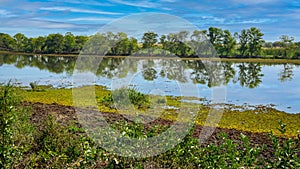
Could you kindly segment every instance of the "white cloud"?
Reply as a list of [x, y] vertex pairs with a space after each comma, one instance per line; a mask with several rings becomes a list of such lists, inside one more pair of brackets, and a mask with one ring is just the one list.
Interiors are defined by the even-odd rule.
[[20, 27], [24, 28], [41, 29], [88, 29], [88, 25], [80, 24], [76, 24], [60, 22], [51, 21], [43, 20], [32, 19], [26, 20], [23, 18], [16, 18], [14, 19], [7, 19], [2, 21], [1, 27], [14, 28], [20, 28]]
[[290, 11], [286, 13], [277, 14], [275, 14], [272, 16], [279, 17], [283, 17], [293, 19], [300, 19], [300, 9], [296, 9], [292, 10], [288, 10]]
[[258, 18], [256, 19], [240, 20], [233, 20], [225, 22], [225, 24], [261, 24], [268, 23], [272, 23], [277, 21], [276, 19], [260, 18]]
[[72, 18], [67, 20], [70, 21], [111, 21], [114, 19], [110, 18], [102, 18], [98, 17], [100, 18], [96, 17], [81, 17], [79, 18]]
[[37, 20], [26, 20], [26, 21], [22, 19], [17, 19], [13, 20], [5, 21], [3, 26], [19, 27], [21, 26], [25, 27], [29, 27], [50, 28], [69, 28], [75, 26], [72, 24], [56, 22], [47, 21]]
[[63, 11], [74, 12], [83, 13], [98, 14], [113, 15], [120, 15], [123, 13], [108, 12], [104, 11], [92, 10], [81, 9], [68, 7], [44, 7], [40, 8], [40, 10], [51, 11]]
[[253, 24], [266, 23], [272, 21], [269, 19], [255, 19], [251, 20], [245, 20], [237, 23], [246, 24]]
[[212, 16], [201, 16], [200, 18], [204, 20], [208, 20], [212, 22], [224, 23], [225, 21], [225, 19], [224, 18], [220, 18]]
[[0, 9], [0, 17], [12, 17], [17, 16], [15, 15], [10, 12], [6, 10]]
[[10, 13], [8, 11], [0, 9], [0, 15], [8, 15]]
[[113, 5], [109, 3], [105, 3], [93, 0], [71, 0], [73, 1], [67, 0], [55, 0], [55, 2], [62, 2], [72, 4], [80, 4], [84, 5], [99, 6], [111, 6]]
[[245, 4], [249, 5], [253, 5], [267, 3], [274, 3], [280, 1], [278, 0], [232, 0], [232, 2]]
[[176, 0], [160, 0], [161, 2], [165, 2], [172, 3], [176, 2]]
[[135, 2], [131, 1], [119, 0], [109, 0], [112, 2], [125, 5], [137, 7], [152, 8], [154, 8], [158, 6], [157, 4], [147, 1], [139, 1]]

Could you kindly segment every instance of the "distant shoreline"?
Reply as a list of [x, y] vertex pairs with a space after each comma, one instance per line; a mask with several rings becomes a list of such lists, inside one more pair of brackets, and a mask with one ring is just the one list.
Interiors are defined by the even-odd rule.
[[[164, 58], [156, 56], [149, 57], [147, 56], [143, 57], [139, 56], [132, 56], [132, 58], [143, 59], [155, 59], [159, 58], [164, 59], [173, 59], [192, 60], [202, 60], [219, 61], [238, 62], [246, 62], [265, 63], [275, 63], [282, 64], [286, 63], [295, 64], [300, 64], [300, 59], [293, 59], [273, 58], [243, 58], [239, 57], [221, 58], [190, 58], [170, 57], [166, 57]], [[16, 52], [4, 51], [0, 51], [0, 54], [20, 55], [33, 55], [50, 56], [57, 57], [55, 56], [64, 57], [77, 57], [81, 54], [48, 54], [32, 53]], [[111, 58], [125, 58], [129, 56], [106, 56], [104, 57]]]

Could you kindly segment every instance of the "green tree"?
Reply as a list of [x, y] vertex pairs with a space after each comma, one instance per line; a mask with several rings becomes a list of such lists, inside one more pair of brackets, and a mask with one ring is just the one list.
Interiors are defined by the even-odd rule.
[[45, 45], [45, 49], [46, 53], [54, 53], [56, 54], [61, 53], [63, 52], [64, 44], [64, 36], [58, 33], [56, 34], [49, 34], [46, 38]]
[[112, 37], [116, 40], [116, 44], [114, 44], [114, 45], [111, 50], [113, 50], [110, 52], [114, 55], [127, 55], [129, 54], [129, 50], [130, 42], [126, 33], [120, 32], [115, 35], [111, 36]]
[[67, 32], [64, 37], [64, 46], [63, 51], [67, 53], [71, 53], [74, 52], [74, 49], [76, 45], [75, 37], [74, 36], [71, 32]]
[[40, 36], [36, 38], [32, 38], [31, 43], [32, 52], [35, 53], [42, 53], [43, 51], [43, 49], [45, 45], [45, 39], [46, 41], [45, 37]]
[[154, 51], [152, 49], [157, 42], [158, 40], [157, 41], [158, 34], [157, 34], [153, 32], [147, 32], [145, 33], [144, 34], [142, 38], [143, 47], [144, 49], [148, 49], [148, 54], [150, 57], [150, 53]]
[[160, 39], [160, 43], [164, 48], [164, 46], [166, 42], [166, 37], [167, 39], [166, 35], [161, 35]]
[[264, 34], [257, 28], [253, 27], [249, 29], [246, 29], [248, 30], [243, 29], [240, 34], [236, 33], [235, 34], [236, 38], [239, 39], [239, 51], [241, 56], [244, 57], [250, 56], [251, 57], [260, 55], [261, 51], [262, 45], [264, 41], [262, 38]]
[[79, 36], [75, 36], [75, 44], [76, 44], [74, 48], [74, 52], [79, 53], [82, 49], [83, 47], [89, 39], [89, 38], [90, 37], [81, 35]]
[[0, 50], [7, 50], [9, 51], [14, 49], [16, 42], [9, 34], [1, 33], [0, 34]]
[[288, 57], [292, 57], [295, 51], [296, 47], [296, 45], [292, 42], [294, 41], [294, 37], [291, 37], [287, 35], [282, 35], [281, 37], [280, 35], [281, 45], [284, 49], [283, 57], [288, 58]]
[[249, 39], [248, 35], [247, 30], [243, 29], [239, 35], [236, 31], [235, 36], [239, 41], [239, 46], [238, 50], [239, 50], [241, 56], [244, 57], [246, 56], [248, 49], [248, 37]]
[[217, 28], [213, 27], [210, 27], [208, 31], [208, 34], [207, 35], [212, 45], [213, 45], [216, 50], [218, 54], [221, 54], [223, 37], [223, 33], [222, 29]]
[[21, 33], [18, 33], [13, 36], [15, 40], [16, 44], [15, 42], [15, 48], [14, 46], [15, 51], [17, 51], [24, 52], [27, 47], [28, 43], [28, 39], [25, 35]]
[[130, 38], [130, 41], [128, 51], [130, 55], [134, 53], [138, 50], [139, 46], [138, 48], [138, 40], [135, 38]]
[[233, 54], [233, 51], [236, 45], [236, 41], [234, 37], [231, 34], [229, 30], [224, 30], [223, 35], [222, 44], [220, 50], [221, 51], [220, 55], [223, 56], [229, 56]]
[[260, 55], [261, 51], [262, 45], [264, 41], [264, 40], [261, 38], [265, 35], [260, 31], [261, 30], [254, 27], [251, 28], [247, 30], [248, 34], [249, 46], [249, 53], [250, 57], [255, 56], [256, 56]]
[[[164, 43], [163, 48], [164, 50], [168, 50], [171, 53], [181, 57], [188, 57], [194, 54], [194, 50], [193, 52], [190, 46], [192, 44], [190, 43], [189, 45], [190, 40], [188, 34], [189, 36], [189, 32], [185, 31], [181, 31], [177, 33], [172, 33], [168, 34], [166, 38], [167, 40], [164, 39]], [[194, 46], [193, 44], [192, 46]]]
[[176, 34], [174, 33], [169, 33], [167, 36], [167, 41], [165, 41], [165, 49], [169, 51], [173, 54], [176, 54], [177, 50], [176, 44], [177, 40]]
[[210, 53], [212, 53], [212, 47], [213, 47], [209, 40], [207, 38], [206, 33], [207, 35], [207, 30], [195, 30], [192, 34], [190, 38], [191, 38], [191, 42], [189, 44], [192, 48], [194, 50], [192, 54], [190, 55], [197, 56], [206, 56]]
[[187, 31], [180, 31], [177, 35], [177, 44], [178, 42], [177, 47], [178, 45], [177, 50], [179, 51], [175, 52], [180, 56], [185, 57], [187, 57], [192, 54], [191, 51], [191, 49], [187, 43], [188, 41], [187, 37], [188, 39], [189, 32]]
[[161, 46], [162, 50], [162, 54], [161, 52], [162, 56], [165, 56], [167, 48], [166, 45], [166, 37], [167, 39], [166, 35], [161, 35], [160, 40], [160, 42], [159, 42]]

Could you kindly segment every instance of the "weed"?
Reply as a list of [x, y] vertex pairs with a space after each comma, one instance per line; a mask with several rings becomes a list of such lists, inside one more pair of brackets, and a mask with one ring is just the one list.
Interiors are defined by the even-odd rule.
[[16, 119], [15, 113], [20, 100], [16, 94], [15, 89], [11, 83], [10, 80], [5, 86], [0, 88], [0, 168], [10, 168], [13, 166], [15, 153], [17, 147], [15, 146], [14, 142], [13, 125], [15, 122], [15, 117]]
[[30, 86], [32, 90], [32, 91], [36, 91], [37, 89], [37, 85], [38, 87], [37, 81], [33, 81], [35, 82], [30, 82]]
[[[300, 166], [300, 159], [299, 155], [300, 149], [300, 138], [299, 134], [297, 138], [290, 138], [286, 140], [281, 141], [281, 140], [274, 136], [273, 132], [270, 132], [269, 136], [272, 141], [274, 150], [275, 150], [273, 154], [274, 158], [273, 160], [268, 160], [268, 166], [272, 167], [273, 168], [299, 168]], [[280, 119], [279, 123], [279, 127], [278, 129], [283, 135], [286, 131], [287, 124], [283, 123]]]

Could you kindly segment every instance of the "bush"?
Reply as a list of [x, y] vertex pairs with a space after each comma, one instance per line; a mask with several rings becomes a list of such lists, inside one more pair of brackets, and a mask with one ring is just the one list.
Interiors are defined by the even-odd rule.
[[135, 108], [140, 109], [144, 109], [149, 108], [150, 105], [149, 98], [148, 96], [142, 93], [137, 91], [136, 89], [123, 87], [124, 88], [117, 89], [111, 92], [113, 93], [108, 95], [104, 97], [100, 102], [102, 104], [108, 107], [113, 108], [117, 108], [117, 107], [121, 108], [125, 108], [131, 105], [131, 104], [134, 105]]

